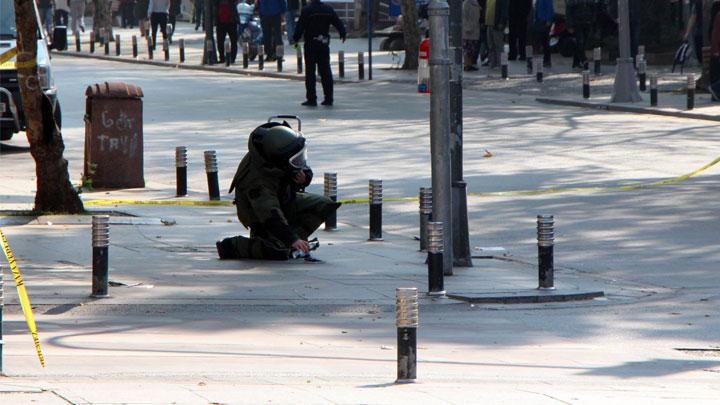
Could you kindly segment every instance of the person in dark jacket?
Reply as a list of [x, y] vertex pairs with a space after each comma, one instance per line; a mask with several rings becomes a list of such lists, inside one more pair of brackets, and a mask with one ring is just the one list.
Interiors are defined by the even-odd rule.
[[575, 40], [575, 49], [572, 68], [584, 68], [587, 61], [586, 53], [586, 48], [591, 35], [595, 17], [596, 5], [594, 0], [566, 0], [566, 13], [568, 30], [573, 36]]
[[487, 0], [485, 14], [485, 24], [487, 29], [488, 56], [490, 68], [493, 69], [498, 67], [500, 63], [500, 55], [502, 54], [504, 46], [504, 35], [505, 29], [508, 25], [509, 15], [509, 0]]
[[305, 71], [306, 101], [301, 105], [310, 106], [317, 106], [316, 83], [316, 67], [319, 72], [323, 89], [324, 97], [323, 105], [332, 106], [334, 102], [332, 73], [330, 65], [330, 50], [329, 46], [330, 40], [329, 30], [330, 24], [336, 28], [342, 41], [346, 40], [346, 28], [332, 7], [319, 0], [312, 0], [310, 4], [303, 8], [293, 36], [293, 43], [297, 44], [301, 37], [304, 38]]
[[534, 48], [538, 55], [541, 51], [543, 55], [543, 66], [548, 68], [551, 67], [550, 34], [550, 28], [553, 22], [554, 14], [554, 9], [553, 0], [536, 0], [533, 12], [533, 30]]
[[285, 0], [256, 0], [256, 9], [260, 16], [261, 24], [263, 35], [263, 43], [267, 57], [266, 58], [267, 61], [276, 61], [276, 47], [283, 44], [282, 35], [282, 15], [286, 12], [287, 8]]
[[[213, 10], [215, 18], [217, 47], [219, 58], [219, 63], [225, 63], [225, 57], [230, 58], [230, 63], [235, 64], [238, 47], [238, 22], [237, 6], [238, 0], [213, 0]], [[225, 37], [228, 35], [231, 47], [230, 55], [225, 55]]]
[[295, 254], [307, 254], [311, 248], [307, 238], [341, 205], [326, 197], [303, 192], [312, 181], [312, 170], [307, 166], [305, 138], [286, 123], [271, 122], [262, 125], [255, 129], [249, 137], [247, 153], [239, 164], [229, 192], [234, 192], [238, 218], [244, 226], [250, 228], [250, 238], [239, 235], [224, 239], [216, 244], [220, 259], [246, 259], [286, 260]]
[[529, 22], [529, 16], [532, 9], [533, 0], [509, 0], [509, 60], [516, 60], [519, 55], [519, 60], [526, 60], [527, 29]]

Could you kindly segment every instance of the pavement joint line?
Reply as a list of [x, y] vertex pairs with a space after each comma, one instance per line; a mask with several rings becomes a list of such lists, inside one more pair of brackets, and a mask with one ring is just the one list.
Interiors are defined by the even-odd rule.
[[[720, 160], [720, 156], [705, 165], [689, 173], [682, 175], [649, 183], [617, 186], [593, 186], [524, 190], [518, 190], [487, 192], [469, 193], [467, 195], [471, 197], [492, 197], [515, 196], [533, 196], [549, 194], [580, 192], [625, 191], [648, 189], [684, 181], [716, 165]], [[189, 206], [223, 206], [232, 205], [233, 201], [228, 200], [218, 201], [200, 201], [186, 200], [182, 201], [162, 200], [127, 200], [123, 199], [107, 200], [96, 199], [83, 201], [85, 205], [93, 206], [114, 205], [166, 205]], [[338, 202], [345, 204], [367, 204], [369, 200], [365, 198], [338, 200]], [[384, 202], [411, 201], [417, 201], [417, 197], [392, 197], [383, 199]]]
[[670, 117], [691, 119], [720, 122], [720, 115], [713, 115], [689, 112], [680, 110], [673, 111], [639, 106], [616, 105], [607, 103], [579, 101], [555, 98], [537, 97], [536, 101], [543, 104], [566, 106], [601, 110], [606, 111], [634, 113], [640, 114], [666, 116]]

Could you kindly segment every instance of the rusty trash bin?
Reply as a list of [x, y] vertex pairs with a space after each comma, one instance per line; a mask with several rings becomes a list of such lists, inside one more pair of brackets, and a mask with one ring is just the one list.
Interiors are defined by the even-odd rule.
[[136, 188], [145, 186], [143, 170], [143, 142], [142, 91], [140, 87], [122, 82], [107, 82], [99, 84], [93, 84], [86, 89], [85, 142], [84, 176], [92, 187], [102, 189]]

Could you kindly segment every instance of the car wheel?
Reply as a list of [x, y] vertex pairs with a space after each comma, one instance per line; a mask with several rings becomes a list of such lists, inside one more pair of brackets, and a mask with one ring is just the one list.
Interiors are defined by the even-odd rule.
[[14, 133], [12, 128], [2, 127], [4, 128], [0, 128], [0, 141], [5, 141], [9, 140], [13, 137]]

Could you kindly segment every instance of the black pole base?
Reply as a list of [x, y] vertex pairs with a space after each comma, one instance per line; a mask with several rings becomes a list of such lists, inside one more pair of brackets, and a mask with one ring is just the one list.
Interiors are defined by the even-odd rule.
[[340, 78], [344, 78], [345, 76], [345, 66], [344, 62], [340, 63], [339, 64], [339, 76]]
[[397, 328], [397, 376], [396, 383], [415, 383], [417, 380], [417, 328]]
[[533, 71], [534, 61], [533, 63], [533, 58], [529, 57], [527, 57], [526, 62], [526, 70], [528, 75], [532, 75]]
[[536, 80], [538, 83], [542, 83], [543, 81], [543, 74], [542, 72], [538, 72], [536, 75]]
[[133, 58], [137, 58], [138, 56], [138, 50], [137, 45], [133, 45], [132, 50], [132, 54]]
[[243, 53], [243, 58], [242, 65], [244, 69], [247, 69], [249, 66], [249, 56], [247, 53]]
[[502, 65], [501, 68], [501, 76], [503, 80], [508, 80], [508, 65]]
[[184, 63], [185, 61], [185, 48], [179, 48], [179, 61], [180, 63]]
[[597, 76], [601, 75], [601, 61], [598, 60], [594, 62], [594, 74]]
[[443, 253], [428, 253], [427, 264], [428, 262], [428, 296], [439, 297], [445, 296], [446, 292], [444, 288]]
[[[326, 218], [325, 223], [324, 230], [329, 232], [336, 231], [337, 231], [337, 211], [333, 209], [333, 212]], [[337, 197], [330, 197], [331, 200], [335, 202], [337, 201]]]
[[658, 94], [657, 89], [651, 89], [650, 94], [650, 105], [653, 106], [653, 107], [658, 105]]
[[109, 279], [108, 272], [108, 247], [93, 247], [93, 259], [92, 282], [92, 292], [91, 297], [96, 298], [108, 298], [108, 292]]
[[687, 98], [687, 110], [693, 110], [695, 106], [695, 90], [693, 89], [688, 89]]
[[583, 87], [583, 98], [585, 99], [589, 99], [590, 97], [590, 87], [588, 84], [584, 84]]
[[208, 172], [207, 175], [208, 186], [209, 198], [211, 201], [215, 201], [220, 200], [220, 194], [218, 176], [218, 172]]
[[383, 241], [382, 234], [382, 204], [369, 204], [369, 241]]
[[187, 196], [187, 167], [176, 167], [176, 196], [178, 197]]
[[639, 74], [639, 90], [644, 92], [645, 91], [647, 90], [647, 83], [646, 74]]
[[359, 80], [364, 80], [365, 75], [364, 70], [364, 64], [359, 64], [358, 67], [358, 74]]
[[554, 290], [554, 246], [538, 246], [538, 269], [539, 285], [538, 289], [545, 290]]

